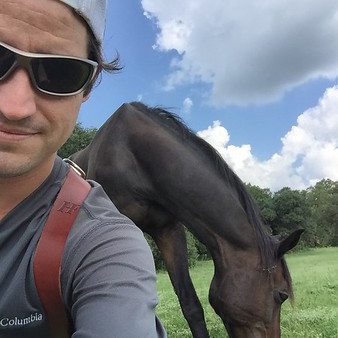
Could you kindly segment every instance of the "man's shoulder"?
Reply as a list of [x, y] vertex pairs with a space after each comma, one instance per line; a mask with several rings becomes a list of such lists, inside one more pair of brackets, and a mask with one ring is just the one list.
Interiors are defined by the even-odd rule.
[[141, 233], [141, 232], [131, 220], [126, 216], [120, 213], [116, 206], [114, 204], [109, 198], [103, 189], [101, 185], [94, 181], [89, 180], [91, 187], [91, 189], [81, 208], [78, 216], [73, 226], [73, 230], [78, 234], [84, 234], [90, 232], [99, 227], [110, 227], [114, 228], [123, 226], [124, 228]]
[[155, 275], [155, 269], [152, 255], [149, 246], [146, 241], [141, 230], [128, 218], [124, 215], [120, 213], [113, 203], [107, 196], [101, 186], [95, 182], [90, 181], [92, 188], [89, 194], [81, 208], [76, 220], [68, 236], [62, 261], [62, 276], [63, 284], [66, 290], [71, 290], [66, 286], [72, 280], [78, 271], [82, 271], [84, 268], [88, 271], [95, 268], [96, 261], [100, 261], [100, 266], [105, 266], [106, 274], [112, 269], [116, 269], [116, 265], [126, 267], [134, 266], [151, 274], [153, 278]]
[[109, 198], [100, 184], [91, 180], [87, 180], [91, 186], [91, 190], [83, 204], [82, 209], [87, 215], [90, 218], [100, 219], [103, 220], [107, 218], [115, 217], [122, 214], [118, 210], [113, 202]]
[[97, 183], [93, 181], [89, 181], [91, 188], [90, 192], [83, 204], [69, 234], [66, 245], [66, 253], [78, 251], [88, 251], [90, 247], [102, 242], [114, 242], [115, 249], [118, 243], [123, 243], [123, 245], [129, 245], [141, 248], [147, 246], [142, 231], [127, 217], [120, 212], [106, 194], [101, 186]]

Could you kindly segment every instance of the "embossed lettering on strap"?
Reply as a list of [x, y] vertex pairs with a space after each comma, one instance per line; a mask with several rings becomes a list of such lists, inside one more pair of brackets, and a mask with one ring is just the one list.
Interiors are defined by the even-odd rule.
[[65, 244], [71, 227], [75, 220], [81, 206], [90, 191], [90, 185], [71, 168], [70, 169], [49, 215], [36, 249], [33, 263], [35, 282], [40, 300], [46, 313], [51, 335], [50, 338], [65, 338], [70, 337], [70, 326], [62, 299], [60, 280], [61, 264]]

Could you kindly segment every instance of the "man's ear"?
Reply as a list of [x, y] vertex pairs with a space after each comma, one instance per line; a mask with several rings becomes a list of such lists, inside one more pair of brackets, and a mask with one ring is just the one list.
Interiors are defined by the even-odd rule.
[[90, 97], [90, 93], [87, 93], [83, 96], [82, 103], [86, 102], [89, 98]]

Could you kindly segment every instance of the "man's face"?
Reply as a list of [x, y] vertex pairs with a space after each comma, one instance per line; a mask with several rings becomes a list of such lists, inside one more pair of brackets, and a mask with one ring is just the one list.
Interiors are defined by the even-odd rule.
[[[38, 171], [40, 167], [53, 164], [56, 151], [69, 137], [74, 127], [80, 106], [84, 99], [83, 93], [67, 97], [58, 97], [38, 92], [32, 85], [28, 73], [23, 69], [18, 68], [5, 80], [0, 82], [0, 179], [22, 175], [34, 171]], [[66, 55], [87, 58], [87, 33], [86, 28], [82, 21], [73, 14], [72, 10], [60, 1], [50, 0], [1, 0], [0, 7], [0, 41], [26, 52]]]

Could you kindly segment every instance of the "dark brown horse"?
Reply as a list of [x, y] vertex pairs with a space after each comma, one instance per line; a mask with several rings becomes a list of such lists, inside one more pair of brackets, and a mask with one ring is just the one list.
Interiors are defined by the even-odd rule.
[[89, 146], [70, 157], [87, 172], [87, 177], [100, 183], [118, 208], [154, 239], [162, 255], [185, 317], [195, 338], [209, 337], [205, 322], [203, 310], [189, 276], [185, 233], [183, 223], [209, 249], [214, 263], [215, 270], [209, 293], [209, 300], [216, 313], [221, 317], [230, 337], [264, 337], [275, 338], [280, 336], [280, 311], [282, 302], [292, 295], [291, 279], [283, 255], [298, 243], [302, 230], [296, 231], [281, 242], [268, 234], [250, 197], [243, 184], [212, 147], [193, 133], [173, 115], [161, 109], [151, 109], [140, 103], [123, 104], [100, 129]]

